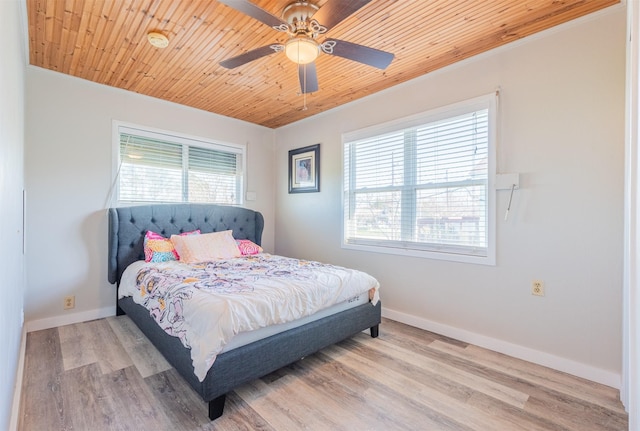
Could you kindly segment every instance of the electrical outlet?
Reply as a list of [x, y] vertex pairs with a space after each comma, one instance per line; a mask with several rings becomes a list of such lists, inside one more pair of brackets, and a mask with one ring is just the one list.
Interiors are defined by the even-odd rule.
[[65, 310], [68, 309], [73, 309], [75, 306], [75, 296], [67, 296], [64, 298], [64, 302], [63, 307]]
[[545, 292], [544, 285], [543, 281], [539, 280], [533, 280], [531, 286], [531, 291], [532, 295], [541, 296], [545, 296]]

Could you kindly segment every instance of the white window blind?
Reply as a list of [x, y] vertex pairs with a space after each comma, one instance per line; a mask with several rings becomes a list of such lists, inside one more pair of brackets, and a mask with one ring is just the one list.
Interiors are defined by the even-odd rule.
[[454, 256], [471, 256], [492, 262], [492, 212], [490, 208], [489, 167], [493, 165], [491, 118], [494, 114], [487, 97], [480, 103], [476, 100], [435, 112], [427, 113], [370, 131], [355, 132], [344, 137], [344, 246], [367, 247], [376, 251], [398, 252], [444, 258]]
[[243, 175], [243, 162], [244, 148], [203, 142], [195, 139], [120, 126], [118, 132], [119, 165], [117, 183], [118, 200], [122, 202], [181, 202], [214, 203], [233, 205], [241, 204]]

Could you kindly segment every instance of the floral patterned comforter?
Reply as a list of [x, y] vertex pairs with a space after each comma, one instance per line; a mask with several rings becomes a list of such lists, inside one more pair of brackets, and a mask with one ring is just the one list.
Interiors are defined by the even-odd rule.
[[201, 382], [217, 356], [233, 336], [239, 333], [299, 319], [368, 291], [373, 306], [377, 303], [379, 285], [376, 279], [366, 273], [333, 265], [261, 253], [257, 255], [197, 264], [186, 264], [175, 261], [159, 263], [134, 262], [124, 273], [119, 288], [120, 297], [132, 296], [135, 302], [146, 307], [159, 325], [169, 334], [180, 338], [185, 347], [190, 348], [195, 373]]

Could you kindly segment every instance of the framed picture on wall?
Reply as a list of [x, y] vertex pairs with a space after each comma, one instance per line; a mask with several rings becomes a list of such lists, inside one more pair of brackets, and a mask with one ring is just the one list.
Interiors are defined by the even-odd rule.
[[289, 193], [296, 193], [319, 192], [319, 179], [320, 163], [319, 154], [320, 144], [313, 145], [289, 151], [289, 161], [288, 165], [289, 177]]

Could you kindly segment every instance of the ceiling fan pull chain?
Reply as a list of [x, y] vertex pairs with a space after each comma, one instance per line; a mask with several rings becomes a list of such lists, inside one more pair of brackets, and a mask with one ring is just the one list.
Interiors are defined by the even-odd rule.
[[[303, 90], [302, 88], [303, 96], [303, 106], [302, 110], [304, 111], [307, 110], [306, 99], [307, 78], [307, 69], [306, 65], [300, 65], [297, 67], [303, 67]], [[298, 43], [298, 57], [299, 59], [299, 54], [300, 46]]]
[[306, 65], [302, 67], [304, 67], [303, 74], [303, 83], [304, 87], [303, 96], [303, 111], [306, 111], [307, 109], [306, 98], [307, 90], [306, 92], [307, 86], [307, 69]]

